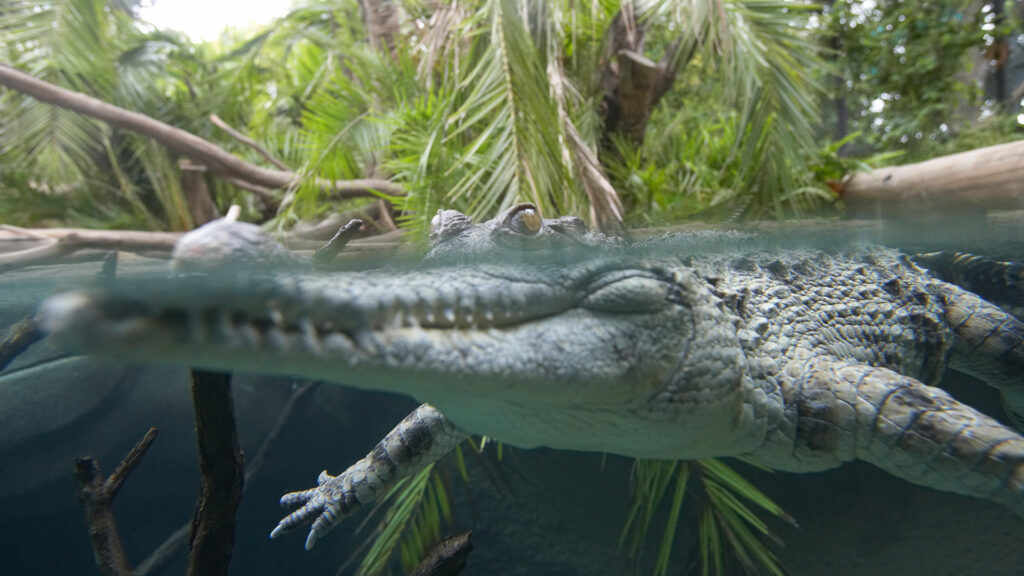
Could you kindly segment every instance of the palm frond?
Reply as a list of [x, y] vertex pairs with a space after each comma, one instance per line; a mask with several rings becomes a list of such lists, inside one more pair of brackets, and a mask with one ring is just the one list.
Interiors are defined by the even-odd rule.
[[[0, 36], [6, 45], [11, 64], [36, 77], [57, 85], [109, 99], [117, 76], [112, 57], [114, 51], [108, 33], [111, 25], [102, 0], [60, 0], [42, 5], [25, 2], [6, 5], [0, 15]], [[106, 127], [97, 122], [20, 95], [7, 95], [4, 104], [4, 124], [0, 136], [0, 147], [6, 164], [33, 174], [39, 181], [55, 185], [84, 179], [92, 172], [96, 160], [103, 152], [101, 133]]]
[[418, 80], [415, 62], [399, 49], [393, 56], [362, 46], [356, 46], [347, 52], [344, 67], [332, 69], [330, 78], [321, 89], [312, 94], [302, 117], [302, 145], [305, 160], [299, 169], [304, 178], [288, 211], [308, 214], [312, 210], [323, 207], [321, 190], [312, 184], [314, 177], [330, 179], [350, 179], [384, 175], [389, 158], [390, 141], [405, 112], [424, 91]]
[[[13, 64], [47, 81], [135, 110], [166, 117], [168, 111], [164, 89], [168, 82], [168, 55], [182, 47], [177, 39], [169, 35], [146, 31], [135, 22], [122, 3], [111, 0], [62, 0], [43, 4], [15, 3], [0, 13], [0, 42], [5, 43]], [[106, 124], [18, 95], [7, 95], [3, 103], [4, 122], [0, 137], [0, 148], [5, 164], [30, 175], [41, 190], [57, 190], [83, 182], [101, 183], [110, 190], [119, 190], [129, 209], [148, 228], [186, 229], [190, 223], [171, 154], [135, 137], [121, 137]], [[148, 209], [149, 204], [160, 206], [158, 218]], [[140, 166], [127, 165], [145, 158]]]
[[446, 75], [450, 73], [456, 78], [460, 76], [461, 65], [467, 46], [466, 38], [460, 32], [468, 16], [467, 8], [456, 3], [440, 5], [423, 24], [427, 30], [414, 46], [414, 51], [423, 53], [417, 68], [420, 80], [428, 91], [438, 84], [444, 85]]
[[193, 222], [181, 186], [181, 176], [177, 164], [167, 150], [151, 140], [136, 143], [135, 149], [139, 152], [137, 160], [145, 172], [147, 183], [151, 188], [162, 213], [162, 220], [170, 230], [189, 230], [193, 228]]
[[485, 216], [521, 201], [532, 201], [546, 214], [554, 215], [571, 211], [575, 206], [567, 206], [561, 193], [571, 182], [561, 152], [557, 109], [549, 93], [543, 60], [523, 19], [523, 14], [508, 0], [487, 0], [475, 21], [479, 55], [468, 72], [457, 84], [460, 103], [448, 120], [452, 128], [445, 138], [469, 140], [461, 153], [460, 164], [466, 168], [448, 198], [474, 218]]
[[784, 576], [785, 572], [778, 560], [765, 543], [764, 538], [779, 542], [767, 525], [748, 507], [748, 503], [792, 523], [792, 519], [778, 506], [736, 472], [719, 460], [715, 459], [700, 460], [700, 477], [706, 498], [698, 529], [701, 572], [702, 576], [721, 575], [729, 564], [736, 562], [745, 574], [770, 574], [774, 576]]
[[619, 544], [621, 548], [628, 540], [630, 556], [636, 556], [641, 552], [646, 542], [650, 526], [674, 478], [675, 485], [669, 519], [660, 542], [656, 576], [662, 576], [667, 573], [667, 566], [674, 540], [678, 520], [690, 474], [691, 462], [681, 461], [644, 460], [639, 459], [634, 462], [631, 481], [633, 497], [631, 507], [621, 533]]
[[735, 178], [730, 182], [724, 182], [713, 203], [737, 200], [746, 207], [747, 216], [798, 214], [811, 208], [816, 200], [831, 197], [822, 185], [816, 189], [808, 175], [817, 149], [815, 140], [818, 124], [818, 102], [824, 90], [817, 80], [826, 68], [806, 20], [814, 5], [789, 0], [685, 1], [649, 0], [638, 4], [637, 10], [641, 17], [666, 19], [698, 46], [696, 57], [702, 70], [716, 69], [721, 86], [718, 92], [740, 113], [733, 118], [736, 124], [732, 153], [726, 162]]
[[[567, 16], [556, 6], [544, 20], [550, 24], [545, 35], [548, 39], [547, 72], [551, 94], [557, 108], [560, 131], [560, 145], [563, 163], [572, 169], [578, 186], [582, 188], [588, 201], [590, 221], [593, 227], [604, 232], [614, 233], [622, 231], [623, 207], [620, 199], [598, 159], [595, 146], [591, 146], [580, 133], [572, 117], [573, 109], [594, 108], [580, 94], [566, 72], [562, 62], [562, 48], [566, 41], [560, 36], [565, 30], [562, 20]], [[572, 205], [571, 198], [567, 196], [564, 201], [566, 205]], [[566, 195], [573, 187], [566, 187]]]
[[628, 551], [632, 557], [642, 552], [652, 522], [668, 494], [672, 495], [658, 548], [653, 572], [655, 576], [663, 576], [668, 573], [685, 497], [691, 478], [699, 480], [697, 527], [697, 545], [702, 576], [721, 576], [729, 565], [736, 563], [748, 574], [770, 574], [781, 576], [784, 572], [775, 556], [762, 540], [766, 537], [778, 542], [764, 521], [751, 509], [750, 505], [792, 523], [792, 519], [776, 504], [731, 468], [718, 459], [705, 459], [691, 462], [644, 460], [634, 462], [632, 477], [633, 494], [632, 503], [620, 536], [620, 547], [628, 543]]
[[820, 121], [817, 106], [818, 98], [824, 91], [814, 74], [825, 69], [818, 55], [821, 51], [810, 38], [806, 29], [801, 31], [799, 14], [813, 9], [813, 5], [773, 0], [748, 0], [730, 14], [730, 24], [735, 42], [733, 69], [738, 73], [751, 75], [758, 82], [746, 89], [746, 103], [739, 121], [749, 134], [738, 143], [741, 170], [738, 179], [745, 189], [755, 191], [758, 211], [771, 210], [777, 218], [787, 213], [802, 213], [811, 207], [814, 196], [788, 193], [803, 188], [813, 152], [817, 149], [815, 138]]
[[[443, 526], [454, 526], [454, 518], [449, 495], [450, 490], [446, 462], [453, 461], [463, 480], [468, 481], [461, 451], [457, 446], [454, 455], [430, 465], [413, 476], [401, 480], [395, 484], [377, 507], [387, 505], [387, 510], [364, 545], [369, 546], [356, 571], [357, 576], [377, 576], [386, 572], [395, 559], [399, 562], [403, 573], [408, 573], [419, 565], [429, 550], [441, 540]], [[340, 569], [339, 574], [353, 561], [354, 557]]]
[[365, 555], [356, 572], [358, 576], [375, 576], [384, 572], [393, 554], [397, 550], [408, 525], [413, 521], [420, 506], [424, 503], [434, 466], [432, 463], [413, 476], [398, 481], [385, 498], [385, 501], [393, 501], [375, 532], [373, 543]]
[[431, 216], [446, 203], [447, 196], [458, 180], [460, 168], [457, 148], [444, 144], [451, 102], [447, 97], [426, 94], [415, 101], [394, 118], [396, 127], [392, 137], [388, 161], [384, 168], [408, 191], [405, 197], [390, 200], [402, 214], [398, 223], [406, 229], [413, 241], [423, 243], [427, 240]]

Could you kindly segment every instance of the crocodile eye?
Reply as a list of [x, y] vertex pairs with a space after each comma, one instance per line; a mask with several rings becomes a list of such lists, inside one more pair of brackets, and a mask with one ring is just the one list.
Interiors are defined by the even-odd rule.
[[529, 208], [524, 208], [516, 213], [513, 223], [519, 233], [526, 235], [535, 235], [540, 231], [542, 223], [542, 219], [535, 209]]

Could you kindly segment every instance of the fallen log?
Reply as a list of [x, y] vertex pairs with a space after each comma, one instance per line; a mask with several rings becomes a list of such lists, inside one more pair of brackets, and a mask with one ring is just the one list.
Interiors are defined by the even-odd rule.
[[855, 174], [841, 187], [840, 196], [852, 215], [880, 217], [949, 213], [964, 210], [1003, 210], [1024, 209], [1024, 140], [972, 150], [917, 163], [876, 169], [872, 172]]

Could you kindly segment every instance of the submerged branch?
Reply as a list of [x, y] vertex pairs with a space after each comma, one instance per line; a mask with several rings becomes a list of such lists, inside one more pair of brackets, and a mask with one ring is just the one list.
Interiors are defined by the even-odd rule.
[[33, 344], [44, 337], [44, 333], [40, 329], [32, 316], [28, 316], [20, 322], [12, 327], [4, 339], [0, 341], [0, 372], [15, 358], [27, 349]]
[[138, 465], [157, 435], [157, 428], [150, 428], [145, 435], [132, 449], [109, 478], [104, 479], [99, 463], [91, 457], [78, 458], [75, 463], [75, 478], [78, 485], [78, 498], [84, 510], [94, 551], [97, 566], [104, 575], [111, 576], [132, 576], [132, 571], [127, 561], [117, 529], [111, 506], [113, 501], [127, 477]]
[[241, 499], [244, 482], [244, 458], [239, 444], [234, 413], [230, 374], [192, 370], [192, 387], [200, 461], [201, 483], [200, 495], [192, 521], [192, 529], [189, 536], [190, 552], [187, 574], [191, 576], [219, 576], [227, 574], [234, 548], [237, 519], [236, 515]]
[[[272, 450], [285, 426], [296, 410], [301, 400], [316, 388], [318, 382], [311, 382], [300, 385], [293, 389], [271, 430], [264, 439], [251, 461], [245, 468], [243, 490], [251, 483], [267, 458], [267, 454]], [[192, 526], [191, 522], [187, 522], [173, 533], [136, 568], [134, 576], [147, 576], [157, 573], [161, 570], [183, 551]]]
[[454, 576], [462, 572], [466, 565], [470, 554], [474, 548], [471, 539], [471, 530], [463, 533], [448, 537], [439, 542], [426, 556], [421, 563], [409, 576]]

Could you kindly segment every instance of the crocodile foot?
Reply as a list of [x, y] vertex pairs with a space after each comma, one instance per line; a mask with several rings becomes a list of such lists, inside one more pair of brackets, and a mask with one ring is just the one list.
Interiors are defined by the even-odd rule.
[[271, 534], [272, 539], [293, 528], [311, 522], [312, 526], [306, 541], [306, 550], [311, 549], [319, 539], [346, 517], [352, 514], [363, 505], [371, 503], [384, 496], [397, 480], [414, 474], [450, 451], [467, 436], [432, 406], [424, 403], [401, 421], [370, 453], [337, 476], [331, 476], [325, 470], [320, 474], [316, 488], [285, 494], [279, 502], [284, 506], [298, 508], [279, 522]]
[[318, 487], [286, 494], [280, 500], [281, 505], [287, 507], [301, 506], [281, 520], [271, 533], [270, 537], [274, 538], [295, 527], [313, 522], [304, 546], [307, 550], [312, 549], [316, 542], [346, 516], [352, 513], [360, 505], [352, 479], [351, 469], [338, 476], [330, 476], [325, 469], [318, 477]]

